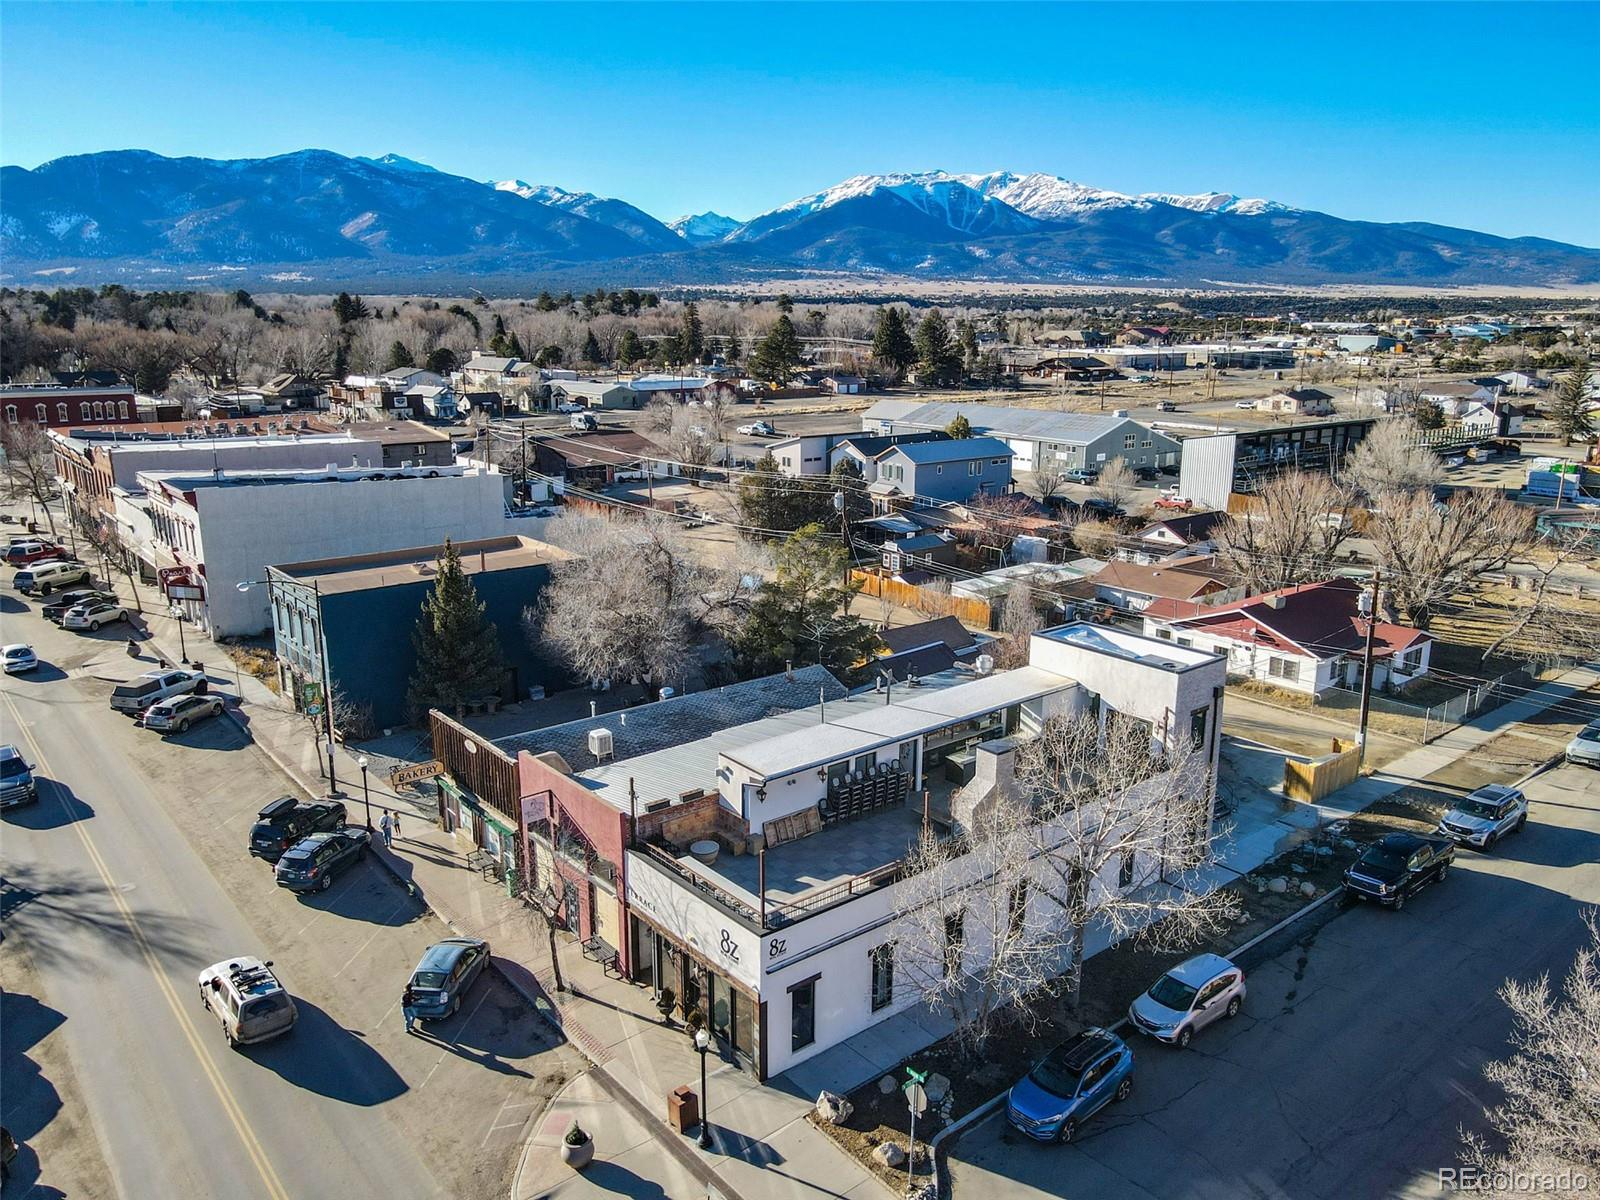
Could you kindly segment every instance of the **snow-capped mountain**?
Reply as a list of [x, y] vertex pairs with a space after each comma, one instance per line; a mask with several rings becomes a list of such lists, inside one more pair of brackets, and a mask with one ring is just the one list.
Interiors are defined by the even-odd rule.
[[681, 216], [667, 222], [667, 226], [690, 244], [701, 244], [721, 240], [741, 226], [742, 222], [711, 211]]
[[6, 284], [113, 281], [157, 287], [226, 270], [230, 280], [294, 280], [305, 286], [423, 287], [498, 279], [502, 287], [563, 273], [571, 283], [721, 282], [732, 277], [819, 270], [1004, 281], [1189, 284], [1217, 280], [1270, 284], [1592, 284], [1600, 282], [1600, 251], [1532, 238], [1510, 239], [1428, 224], [1359, 222], [1227, 192], [1124, 194], [1046, 174], [918, 172], [856, 176], [740, 223], [710, 211], [666, 224], [623, 200], [509, 179], [494, 184], [455, 176], [397, 154], [362, 159], [309, 149], [263, 159], [167, 158], [141, 149], [72, 156], [29, 169], [0, 167], [0, 274]]

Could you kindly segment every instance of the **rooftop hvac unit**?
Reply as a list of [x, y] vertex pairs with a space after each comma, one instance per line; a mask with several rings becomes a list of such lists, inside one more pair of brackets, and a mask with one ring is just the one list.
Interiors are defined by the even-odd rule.
[[589, 731], [588, 738], [588, 748], [597, 760], [602, 761], [612, 758], [614, 752], [612, 731], [607, 728], [597, 728]]
[[979, 675], [989, 675], [994, 671], [995, 663], [993, 656], [986, 654], [980, 654], [975, 661], [976, 670]]

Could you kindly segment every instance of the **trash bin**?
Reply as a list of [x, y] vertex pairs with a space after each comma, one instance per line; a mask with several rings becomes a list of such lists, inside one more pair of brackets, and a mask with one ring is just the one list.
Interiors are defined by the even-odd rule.
[[687, 1085], [682, 1085], [670, 1092], [668, 1098], [668, 1116], [669, 1124], [677, 1133], [684, 1134], [699, 1125], [698, 1100], [697, 1094]]

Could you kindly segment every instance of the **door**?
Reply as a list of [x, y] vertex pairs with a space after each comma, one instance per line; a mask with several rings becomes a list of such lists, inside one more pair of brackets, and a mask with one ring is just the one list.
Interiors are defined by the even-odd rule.
[[1207, 985], [1197, 996], [1195, 1006], [1195, 1028], [1203, 1028], [1216, 1019], [1222, 1008], [1220, 1001], [1221, 993], [1227, 988], [1231, 977], [1225, 977]]
[[1117, 1059], [1113, 1056], [1104, 1059], [1090, 1068], [1085, 1074], [1080, 1085], [1080, 1095], [1082, 1102], [1074, 1117], [1080, 1121], [1095, 1112], [1107, 1102], [1111, 1093], [1110, 1077], [1112, 1067]]

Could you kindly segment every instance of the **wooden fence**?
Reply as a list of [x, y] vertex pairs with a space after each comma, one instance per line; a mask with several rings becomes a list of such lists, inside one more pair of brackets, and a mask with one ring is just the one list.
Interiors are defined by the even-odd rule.
[[1284, 794], [1287, 799], [1309, 802], [1316, 802], [1354, 781], [1359, 774], [1359, 754], [1353, 741], [1333, 738], [1333, 753], [1308, 762], [1285, 761], [1284, 780]]
[[429, 710], [434, 758], [440, 761], [455, 780], [511, 821], [518, 820], [520, 813], [520, 780], [516, 761], [493, 744], [437, 710]]
[[954, 615], [965, 624], [987, 630], [994, 628], [995, 612], [987, 601], [961, 597], [918, 587], [873, 571], [851, 570], [852, 581], [861, 584], [861, 595], [876, 598], [884, 598], [895, 604], [934, 616]]

